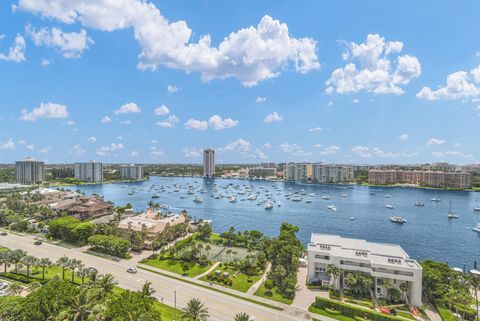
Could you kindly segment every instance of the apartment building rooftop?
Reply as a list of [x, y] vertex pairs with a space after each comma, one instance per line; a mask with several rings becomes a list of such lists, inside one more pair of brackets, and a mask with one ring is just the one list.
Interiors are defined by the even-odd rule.
[[398, 267], [413, 268], [417, 268], [421, 269], [420, 265], [414, 260], [410, 258], [400, 245], [396, 244], [392, 244], [372, 242], [360, 239], [346, 238], [337, 235], [321, 234], [313, 233], [311, 236], [311, 242], [308, 247], [309, 250], [327, 251], [333, 255], [348, 258], [364, 259], [369, 261], [373, 264], [389, 265]]

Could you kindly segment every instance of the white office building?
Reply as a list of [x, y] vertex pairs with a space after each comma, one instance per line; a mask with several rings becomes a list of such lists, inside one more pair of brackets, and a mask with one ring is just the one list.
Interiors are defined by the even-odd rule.
[[203, 150], [203, 176], [209, 178], [214, 177], [215, 173], [215, 150], [211, 148], [208, 148]]
[[103, 163], [93, 161], [82, 163], [74, 163], [74, 178], [79, 181], [88, 182], [99, 182], [103, 181]]
[[28, 158], [23, 161], [16, 161], [16, 183], [24, 185], [30, 185], [42, 183], [44, 180], [44, 174], [45, 166], [43, 161], [38, 161], [32, 158]]
[[143, 179], [143, 166], [137, 165], [132, 165], [134, 164], [130, 165], [122, 165], [120, 168], [120, 173], [121, 179], [130, 180], [139, 180]]
[[[388, 290], [383, 285], [384, 280], [389, 280], [392, 287], [401, 291], [401, 283], [408, 283], [408, 290], [405, 294], [408, 299], [408, 303], [417, 306], [422, 306], [422, 267], [414, 260], [409, 258], [408, 254], [398, 245], [370, 242], [365, 240], [346, 238], [335, 235], [320, 234], [312, 233], [311, 241], [308, 245], [308, 282], [313, 283], [332, 284], [338, 290], [342, 281], [344, 289], [348, 289], [348, 285], [345, 281], [347, 273], [358, 272], [363, 272], [373, 277], [375, 293], [377, 298], [386, 298]], [[334, 281], [327, 273], [327, 266], [332, 264], [336, 266], [342, 271], [340, 276]]]

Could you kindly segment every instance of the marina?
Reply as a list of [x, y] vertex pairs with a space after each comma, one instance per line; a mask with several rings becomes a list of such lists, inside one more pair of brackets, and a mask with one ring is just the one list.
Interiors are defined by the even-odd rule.
[[[329, 233], [387, 243], [398, 243], [408, 251], [412, 257], [421, 259], [430, 258], [457, 266], [471, 265], [474, 260], [480, 261], [480, 234], [475, 229], [480, 221], [480, 212], [475, 210], [478, 205], [478, 194], [473, 192], [391, 187], [378, 187], [307, 184], [258, 180], [213, 179], [169, 177], [153, 177], [149, 180], [135, 183], [84, 185], [68, 187], [73, 190], [79, 189], [88, 194], [95, 193], [118, 205], [130, 203], [136, 211], [143, 211], [150, 200], [162, 204], [163, 210], [176, 212], [186, 208], [192, 218], [212, 220], [214, 230], [218, 232], [227, 230], [232, 225], [238, 230], [257, 229], [268, 235], [276, 235], [281, 223], [287, 221], [300, 227], [298, 235], [304, 245], [308, 243], [311, 232]], [[406, 224], [393, 224], [390, 218], [398, 216], [409, 222]], [[386, 198], [395, 205], [393, 209], [385, 207]], [[447, 218], [450, 211], [458, 217], [454, 219]], [[160, 197], [152, 199], [153, 194]], [[419, 207], [416, 202], [425, 205]]]

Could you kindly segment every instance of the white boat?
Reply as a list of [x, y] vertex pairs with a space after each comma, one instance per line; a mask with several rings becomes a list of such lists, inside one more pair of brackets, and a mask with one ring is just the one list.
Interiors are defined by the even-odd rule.
[[199, 203], [203, 202], [203, 201], [202, 197], [198, 196], [196, 196], [193, 200], [194, 202]]
[[480, 212], [480, 206], [476, 207], [472, 210], [479, 212]]
[[385, 198], [392, 198], [392, 195], [388, 194], [387, 195], [386, 193]]
[[476, 227], [472, 228], [473, 231], [480, 233], [480, 223], [477, 223]]
[[306, 198], [305, 203], [312, 203], [313, 202], [312, 199], [307, 199]]
[[422, 207], [426, 205], [423, 203], [423, 202], [417, 201], [414, 205], [418, 207]]
[[321, 199], [326, 200], [330, 200], [330, 196], [322, 196]]
[[273, 208], [273, 204], [271, 202], [267, 202], [265, 205], [265, 209], [268, 210]]
[[394, 206], [390, 204], [386, 204], [385, 207], [389, 209], [394, 209], [395, 207]]
[[442, 201], [438, 198], [435, 197], [430, 200], [433, 202], [438, 202]]
[[232, 196], [228, 198], [228, 201], [231, 203], [236, 203], [237, 202], [237, 198], [234, 196]]
[[187, 197], [183, 195], [178, 198], [182, 199], [186, 199]]
[[253, 194], [251, 196], [250, 194], [247, 198], [247, 200], [256, 200], [257, 199], [257, 195]]
[[349, 195], [346, 194], [342, 194], [341, 197], [345, 198]]
[[296, 202], [301, 202], [302, 200], [302, 198], [297, 196], [294, 197], [290, 199], [293, 201]]
[[350, 216], [350, 220], [352, 220], [352, 221], [356, 219], [353, 215], [351, 218]]
[[160, 198], [160, 195], [158, 194], [154, 194], [154, 196], [153, 194], [151, 198], [155, 199], [156, 198]]
[[451, 206], [451, 200], [450, 202], [448, 215], [448, 219], [457, 219], [459, 216], [452, 211]]
[[334, 211], [336, 211], [337, 210], [335, 206], [333, 205], [329, 205], [328, 204], [327, 209]]
[[403, 224], [407, 222], [407, 220], [400, 216], [393, 216], [389, 218], [390, 221], [394, 223]]

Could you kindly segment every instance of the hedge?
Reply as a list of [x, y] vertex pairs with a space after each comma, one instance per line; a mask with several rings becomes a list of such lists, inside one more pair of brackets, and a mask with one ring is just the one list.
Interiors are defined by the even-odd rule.
[[360, 317], [366, 319], [373, 321], [397, 321], [404, 320], [399, 318], [364, 309], [358, 308], [354, 306], [347, 304], [323, 298], [317, 297], [315, 301], [312, 305], [317, 308], [326, 310], [327, 309], [338, 311], [343, 315], [352, 318]]

